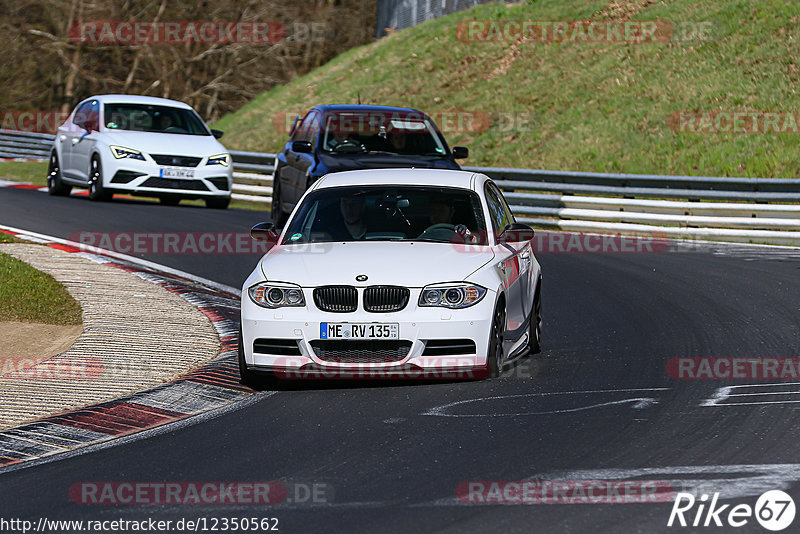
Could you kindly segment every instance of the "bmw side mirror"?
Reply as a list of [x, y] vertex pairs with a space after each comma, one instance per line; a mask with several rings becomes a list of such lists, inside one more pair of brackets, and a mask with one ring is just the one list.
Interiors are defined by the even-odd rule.
[[531, 241], [534, 236], [534, 230], [528, 225], [515, 222], [506, 226], [500, 235], [498, 241], [501, 243], [515, 243]]
[[469, 157], [469, 150], [467, 147], [459, 146], [454, 146], [452, 149], [453, 159], [464, 159]]
[[257, 241], [277, 241], [278, 237], [278, 232], [274, 223], [270, 222], [261, 222], [251, 228], [250, 233], [251, 238]]
[[292, 146], [292, 151], [296, 153], [311, 153], [312, 149], [311, 142], [298, 140], [299, 141], [293, 141]]
[[211, 134], [217, 139], [219, 139], [223, 137], [224, 133], [223, 131], [215, 129], [211, 129]]

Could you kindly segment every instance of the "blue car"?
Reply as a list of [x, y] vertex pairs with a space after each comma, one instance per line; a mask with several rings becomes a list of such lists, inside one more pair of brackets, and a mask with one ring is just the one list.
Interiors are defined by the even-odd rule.
[[429, 168], [461, 170], [455, 159], [468, 158], [468, 149], [464, 147], [448, 147], [443, 135], [432, 119], [423, 112], [409, 108], [366, 105], [323, 105], [312, 108], [303, 118], [296, 118], [291, 130], [289, 139], [277, 157], [273, 192], [272, 217], [277, 227], [282, 227], [301, 197], [313, 182], [328, 173], [350, 170], [385, 168]]

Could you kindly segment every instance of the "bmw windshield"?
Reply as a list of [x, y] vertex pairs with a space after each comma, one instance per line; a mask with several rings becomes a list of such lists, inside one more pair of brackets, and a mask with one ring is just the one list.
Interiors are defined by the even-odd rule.
[[393, 112], [389, 113], [371, 112], [337, 112], [327, 116], [323, 125], [321, 147], [324, 152], [334, 154], [381, 153], [422, 156], [445, 156], [447, 151], [434, 124], [424, 114], [409, 112]]
[[486, 228], [479, 198], [474, 192], [462, 189], [424, 186], [357, 186], [350, 187], [324, 188], [310, 193], [302, 203], [285, 234], [283, 244], [352, 241], [428, 241], [446, 243], [485, 244]]

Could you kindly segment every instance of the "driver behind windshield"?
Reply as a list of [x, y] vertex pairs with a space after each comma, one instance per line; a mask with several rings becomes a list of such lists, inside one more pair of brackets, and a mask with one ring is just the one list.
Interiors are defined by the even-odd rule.
[[393, 130], [388, 136], [389, 143], [391, 148], [391, 151], [400, 154], [404, 153], [406, 151], [407, 143], [407, 137], [405, 133], [399, 130]]
[[451, 198], [445, 195], [435, 195], [429, 199], [428, 206], [430, 226], [418, 237], [445, 241], [449, 241], [454, 237], [453, 233], [459, 235], [465, 242], [472, 243], [477, 242], [477, 237], [471, 234], [468, 228], [463, 224], [453, 224], [453, 219], [456, 211], [455, 206]]
[[338, 146], [342, 144], [348, 140], [348, 133], [336, 130], [330, 133], [327, 140], [327, 144], [328, 150], [334, 150]]
[[166, 132], [169, 128], [173, 127], [173, 121], [171, 116], [167, 114], [161, 114], [158, 120], [158, 127], [160, 131]]
[[429, 220], [431, 225], [442, 224], [452, 224], [452, 220], [455, 213], [455, 208], [450, 200], [444, 196], [438, 196], [430, 199], [428, 204], [429, 214]]
[[329, 229], [335, 239], [342, 240], [363, 239], [367, 231], [367, 225], [364, 219], [364, 214], [366, 210], [366, 203], [363, 195], [343, 196], [339, 202], [339, 208], [341, 216], [338, 227]]

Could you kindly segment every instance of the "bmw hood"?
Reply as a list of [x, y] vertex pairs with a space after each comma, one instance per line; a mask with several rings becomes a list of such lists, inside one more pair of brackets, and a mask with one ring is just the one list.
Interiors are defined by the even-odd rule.
[[[489, 247], [465, 247], [459, 244], [419, 242], [361, 242], [303, 244], [275, 246], [263, 257], [260, 264], [262, 272], [268, 281], [289, 282], [305, 287], [315, 287], [332, 284], [341, 284], [358, 286], [379, 285], [397, 285], [420, 288], [431, 283], [461, 281], [493, 259], [494, 255]], [[355, 282], [358, 275], [367, 275], [365, 282]]]
[[202, 136], [147, 132], [123, 131], [107, 131], [102, 133], [110, 145], [116, 145], [141, 151], [150, 154], [182, 155], [202, 157], [226, 153], [227, 149], [212, 136]]

